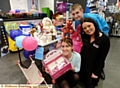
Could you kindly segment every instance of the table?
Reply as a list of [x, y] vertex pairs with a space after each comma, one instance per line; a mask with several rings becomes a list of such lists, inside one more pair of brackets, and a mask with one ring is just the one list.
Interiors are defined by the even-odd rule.
[[63, 38], [58, 38], [60, 39], [57, 39], [47, 43], [38, 43], [38, 46], [40, 46], [44, 47], [48, 45], [52, 44], [61, 40]]

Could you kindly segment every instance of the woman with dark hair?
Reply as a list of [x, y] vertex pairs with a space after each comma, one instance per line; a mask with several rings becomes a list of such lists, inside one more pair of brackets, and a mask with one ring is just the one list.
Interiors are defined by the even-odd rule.
[[81, 25], [82, 29], [81, 27], [81, 33], [83, 34], [81, 34], [83, 42], [83, 45], [81, 53], [81, 66], [80, 77], [81, 81], [85, 84], [85, 88], [95, 88], [95, 85], [96, 87], [99, 81], [99, 79], [101, 75], [102, 70], [104, 66], [105, 59], [108, 53], [110, 46], [110, 41], [108, 36], [106, 36], [102, 31], [101, 33], [97, 26], [97, 25], [94, 20], [90, 18], [85, 18], [87, 19], [84, 19]]

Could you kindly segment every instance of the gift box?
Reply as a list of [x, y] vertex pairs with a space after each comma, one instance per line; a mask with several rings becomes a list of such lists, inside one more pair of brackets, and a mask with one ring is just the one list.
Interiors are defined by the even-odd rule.
[[54, 50], [50, 51], [46, 56], [46, 58], [47, 59], [43, 60], [44, 66], [48, 69], [50, 76], [51, 74], [52, 79], [56, 79], [60, 77], [62, 75], [68, 71], [72, 68], [71, 64], [66, 58], [62, 56], [62, 54], [60, 50]]

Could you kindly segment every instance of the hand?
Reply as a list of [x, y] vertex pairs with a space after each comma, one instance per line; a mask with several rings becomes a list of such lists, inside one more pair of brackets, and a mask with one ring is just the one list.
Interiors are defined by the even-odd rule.
[[45, 68], [45, 72], [49, 74], [49, 72], [47, 68]]
[[91, 78], [97, 79], [99, 77], [97, 76], [93, 73], [92, 72]]
[[74, 68], [70, 68], [72, 69], [70, 70], [74, 72], [76, 70]]

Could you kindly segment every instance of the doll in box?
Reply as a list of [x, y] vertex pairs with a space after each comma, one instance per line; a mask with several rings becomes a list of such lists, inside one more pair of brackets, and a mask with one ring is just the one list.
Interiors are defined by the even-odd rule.
[[74, 29], [72, 25], [72, 19], [68, 19], [66, 23], [66, 27], [65, 25], [62, 29], [62, 38], [67, 38], [72, 36], [70, 35], [74, 33]]

